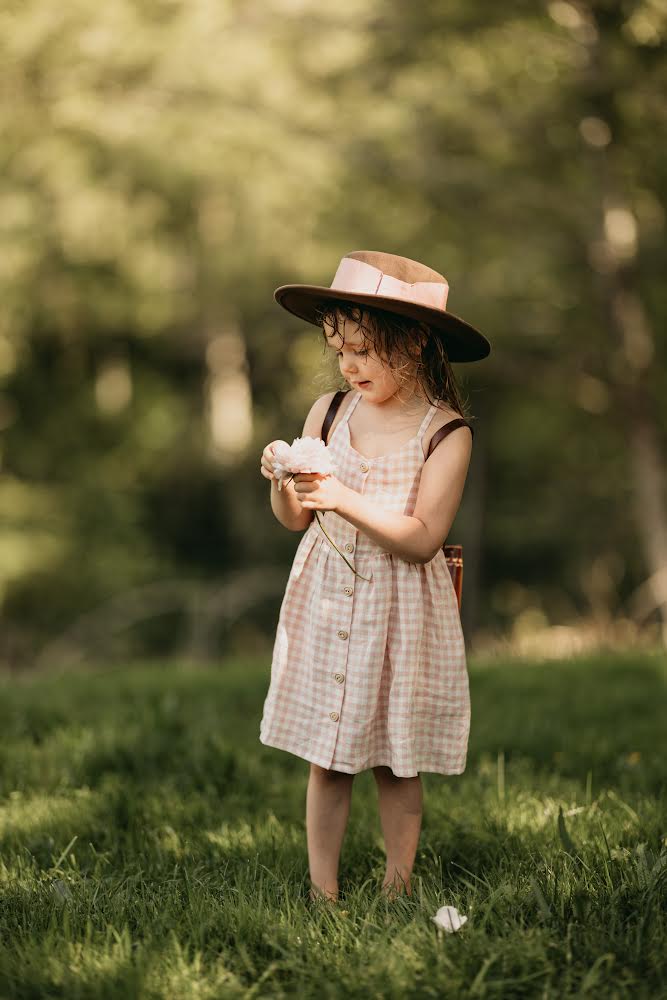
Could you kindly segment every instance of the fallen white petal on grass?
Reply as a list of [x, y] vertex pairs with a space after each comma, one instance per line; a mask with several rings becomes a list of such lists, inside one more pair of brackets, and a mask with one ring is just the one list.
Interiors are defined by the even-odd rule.
[[436, 913], [432, 918], [436, 925], [449, 933], [452, 933], [459, 930], [468, 919], [466, 915], [460, 914], [456, 907], [447, 905], [439, 908]]

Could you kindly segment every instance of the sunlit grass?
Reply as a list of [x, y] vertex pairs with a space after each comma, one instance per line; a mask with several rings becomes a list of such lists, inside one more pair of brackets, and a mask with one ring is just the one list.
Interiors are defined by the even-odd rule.
[[[470, 663], [473, 721], [467, 770], [458, 777], [424, 774], [425, 811], [411, 897], [388, 903], [378, 892], [384, 869], [375, 785], [369, 771], [357, 776], [341, 867], [342, 903], [309, 910], [304, 817], [307, 764], [259, 743], [257, 731], [269, 673], [267, 662], [231, 662], [212, 669], [187, 670], [176, 665], [143, 664], [0, 681], [2, 744], [0, 768], [0, 995], [15, 997], [197, 997], [286, 996], [665, 997], [667, 830], [665, 799], [665, 661], [659, 654], [541, 663]], [[442, 935], [430, 918], [446, 902], [469, 916], [459, 934]]]

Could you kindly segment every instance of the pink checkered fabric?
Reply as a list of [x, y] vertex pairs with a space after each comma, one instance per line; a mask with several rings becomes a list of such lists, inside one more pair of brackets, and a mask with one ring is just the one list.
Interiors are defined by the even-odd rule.
[[[411, 777], [422, 771], [457, 775], [465, 770], [470, 721], [470, 700], [465, 648], [456, 594], [442, 548], [427, 564], [410, 563], [386, 551], [334, 511], [319, 512], [327, 531], [358, 572], [371, 580], [360, 580], [331, 546], [315, 517], [298, 544], [281, 607], [272, 657], [271, 678], [260, 727], [260, 741], [327, 768], [352, 774], [380, 765], [388, 765], [396, 776]], [[348, 421], [362, 394], [358, 392], [350, 399], [329, 440], [339, 480], [385, 509], [410, 515], [414, 510], [424, 458], [422, 438], [437, 409], [431, 405], [415, 437], [382, 457], [366, 458], [352, 447]]]

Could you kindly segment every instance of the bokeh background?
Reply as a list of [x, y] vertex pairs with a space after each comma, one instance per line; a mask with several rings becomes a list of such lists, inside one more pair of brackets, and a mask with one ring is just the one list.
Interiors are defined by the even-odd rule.
[[258, 461], [267, 442], [298, 435], [314, 398], [337, 385], [315, 330], [278, 308], [271, 293], [288, 281], [329, 284], [342, 254], [365, 247], [421, 259], [448, 277], [451, 310], [479, 327], [492, 343], [492, 355], [480, 364], [455, 366], [477, 425], [473, 457], [462, 505], [449, 540], [464, 545], [463, 621], [469, 650], [562, 655], [603, 645], [663, 645], [667, 636], [667, 523], [664, 445], [667, 416], [664, 158], [667, 8], [658, 0], [522, 3], [343, 0], [327, 6], [308, 0], [120, 0], [8, 1], [0, 10], [1, 100], [0, 243], [0, 661], [11, 670], [140, 655], [206, 662], [226, 654], [270, 652], [282, 592], [298, 539], [275, 521]]

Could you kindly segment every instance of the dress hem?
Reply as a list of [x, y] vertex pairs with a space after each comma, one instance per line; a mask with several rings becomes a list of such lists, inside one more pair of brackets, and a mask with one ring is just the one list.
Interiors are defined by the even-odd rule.
[[278, 739], [263, 737], [260, 733], [259, 740], [263, 745], [286, 752], [329, 770], [334, 770], [349, 774], [358, 774], [379, 766], [386, 766], [390, 768], [395, 777], [415, 777], [422, 773], [435, 773], [447, 776], [465, 773], [467, 759], [460, 769], [453, 769], [447, 770], [429, 765], [417, 766], [415, 773], [405, 774], [398, 774], [387, 760], [374, 760], [358, 770], [353, 770], [337, 765], [333, 768], [329, 767], [322, 757], [297, 751], [293, 747]]

